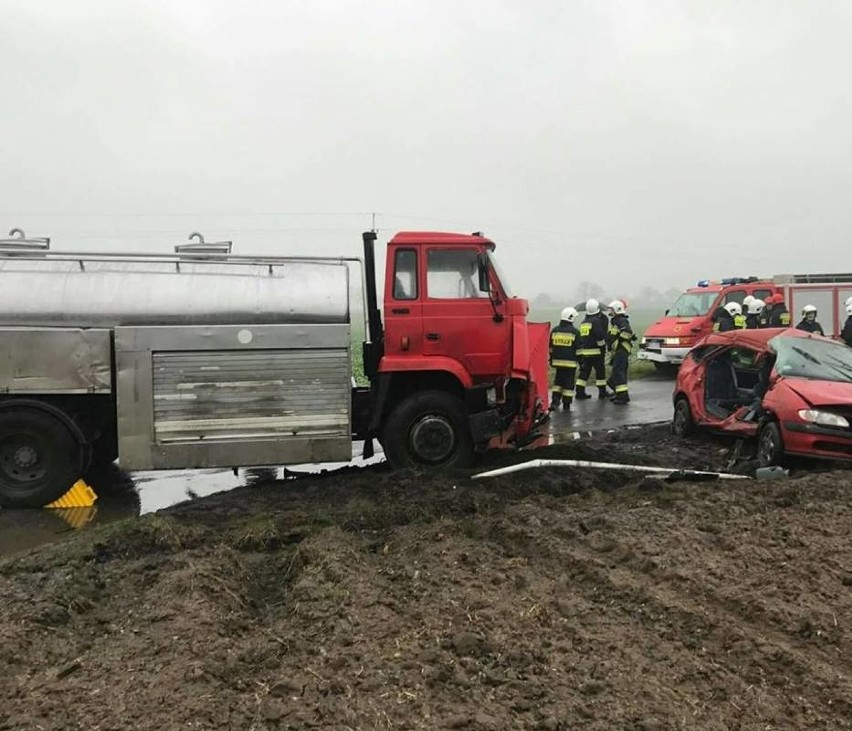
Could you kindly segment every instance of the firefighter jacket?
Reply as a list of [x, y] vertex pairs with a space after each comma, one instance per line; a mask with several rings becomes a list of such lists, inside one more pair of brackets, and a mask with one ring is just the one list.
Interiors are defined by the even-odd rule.
[[561, 319], [559, 324], [552, 329], [550, 337], [550, 364], [557, 368], [574, 368], [578, 367], [577, 356], [577, 350], [579, 333], [572, 323]]
[[758, 329], [760, 326], [760, 315], [756, 314], [750, 314], [746, 316], [746, 329]]
[[778, 304], [773, 306], [769, 322], [769, 327], [775, 328], [778, 327], [789, 327], [791, 323], [790, 314], [784, 304]]
[[733, 317], [734, 329], [745, 329], [747, 325], [747, 316], [740, 314]]
[[625, 314], [617, 314], [612, 317], [608, 330], [607, 345], [609, 350], [614, 354], [620, 350], [624, 350], [628, 355], [631, 351], [632, 345], [636, 338], [629, 321], [629, 317]]
[[735, 329], [736, 327], [733, 316], [721, 307], [714, 315], [714, 320], [713, 331], [718, 332], [724, 332]]
[[767, 328], [771, 326], [770, 323], [772, 314], [772, 310], [770, 307], [766, 307], [761, 313], [758, 317], [758, 328]]
[[820, 324], [815, 320], [808, 320], [803, 318], [796, 326], [796, 329], [812, 333], [816, 333], [820, 335], [824, 335], [824, 332]]
[[841, 339], [849, 346], [852, 347], [852, 316], [849, 316], [846, 320], [840, 335]]
[[583, 357], [592, 357], [604, 354], [606, 343], [608, 324], [606, 316], [601, 313], [593, 315], [586, 315], [579, 328], [579, 341], [577, 355]]

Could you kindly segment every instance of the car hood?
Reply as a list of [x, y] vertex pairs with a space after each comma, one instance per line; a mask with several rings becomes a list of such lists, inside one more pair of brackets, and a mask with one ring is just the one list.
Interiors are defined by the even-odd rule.
[[848, 382], [813, 380], [803, 378], [787, 377], [780, 381], [812, 406], [825, 406], [843, 404], [852, 405], [852, 383]]

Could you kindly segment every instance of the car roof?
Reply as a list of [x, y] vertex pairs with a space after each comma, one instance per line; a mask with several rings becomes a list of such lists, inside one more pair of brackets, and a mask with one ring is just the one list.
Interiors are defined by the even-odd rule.
[[713, 333], [704, 338], [703, 345], [730, 345], [739, 344], [757, 350], [768, 350], [768, 341], [777, 336], [818, 339], [834, 342], [827, 338], [794, 328], [765, 328], [763, 329], [739, 329]]

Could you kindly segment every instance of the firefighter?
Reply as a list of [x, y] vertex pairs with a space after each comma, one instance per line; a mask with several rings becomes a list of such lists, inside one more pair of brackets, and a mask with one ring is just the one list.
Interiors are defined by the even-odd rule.
[[758, 328], [766, 328], [770, 327], [770, 323], [773, 306], [773, 295], [768, 295], [764, 301], [764, 306], [762, 311], [758, 317]]
[[758, 329], [760, 326], [760, 320], [765, 306], [763, 300], [754, 297], [748, 306], [748, 313], [746, 317], [746, 329]]
[[797, 329], [812, 333], [816, 333], [820, 335], [824, 335], [824, 332], [820, 324], [816, 319], [817, 313], [817, 309], [815, 306], [808, 304], [803, 307], [802, 312], [802, 319], [796, 326]]
[[790, 327], [791, 323], [790, 313], [788, 311], [781, 294], [775, 294], [770, 297], [772, 304], [772, 309], [769, 320], [769, 327], [773, 328], [778, 327]]
[[578, 314], [576, 309], [572, 307], [567, 307], [562, 310], [559, 324], [552, 330], [550, 340], [550, 365], [555, 368], [554, 384], [551, 390], [551, 398], [550, 411], [558, 410], [561, 401], [564, 410], [569, 411], [575, 392], [575, 383], [578, 365], [577, 358], [577, 349], [579, 333], [573, 323]]
[[741, 305], [743, 314], [747, 316], [749, 314], [749, 310], [750, 306], [755, 299], [754, 295], [748, 294], [743, 298]]
[[739, 303], [735, 302], [729, 302], [717, 311], [717, 319], [713, 329], [717, 332], [725, 332], [731, 330], [745, 328], [745, 318], [742, 314], [742, 309]]
[[849, 346], [852, 347], [852, 297], [850, 297], [846, 305], [845, 309], [847, 317], [840, 335], [841, 339]]
[[579, 328], [579, 337], [577, 354], [580, 359], [579, 376], [576, 381], [576, 398], [581, 400], [591, 398], [591, 395], [586, 392], [587, 381], [594, 369], [596, 378], [595, 384], [599, 391], [599, 399], [607, 398], [605, 367], [605, 352], [608, 323], [606, 316], [601, 312], [598, 300], [591, 298], [586, 302], [585, 309], [586, 314]]
[[608, 331], [607, 346], [611, 353], [611, 361], [612, 371], [609, 382], [614, 392], [610, 402], [619, 405], [627, 404], [630, 400], [627, 381], [628, 362], [633, 343], [636, 339], [626, 312], [624, 303], [619, 300], [615, 300], [608, 306], [612, 314]]

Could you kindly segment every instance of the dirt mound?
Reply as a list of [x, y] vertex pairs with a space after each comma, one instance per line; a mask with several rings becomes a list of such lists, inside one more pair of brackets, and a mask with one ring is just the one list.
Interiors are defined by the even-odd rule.
[[[569, 470], [528, 472], [474, 483], [466, 473], [439, 477], [372, 469], [255, 486], [190, 502], [160, 514], [100, 528], [88, 535], [0, 562], [0, 667], [1, 729], [264, 729], [345, 728], [500, 729], [852, 729], [852, 541], [848, 538], [852, 501], [845, 473], [826, 473], [778, 482], [668, 483], [612, 472]], [[640, 462], [664, 457], [668, 467], [719, 468], [728, 458], [725, 444], [668, 442], [666, 432], [652, 428], [549, 449], [546, 456]]]

